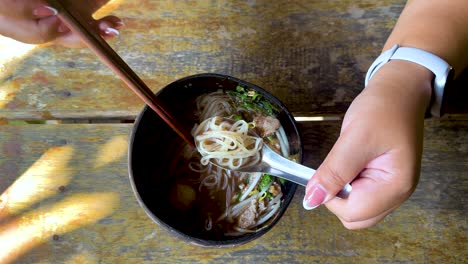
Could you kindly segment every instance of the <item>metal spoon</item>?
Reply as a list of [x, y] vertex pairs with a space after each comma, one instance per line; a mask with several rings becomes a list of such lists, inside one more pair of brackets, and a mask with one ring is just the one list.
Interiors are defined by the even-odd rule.
[[[294, 162], [290, 160], [285, 158], [274, 151], [267, 145], [263, 144], [261, 152], [261, 162], [247, 167], [242, 167], [236, 171], [251, 172], [258, 172], [267, 173], [271, 175], [276, 176], [301, 185], [306, 186], [308, 181], [312, 178], [316, 171], [316, 170]], [[351, 185], [348, 182], [342, 190], [338, 192], [336, 196], [344, 199], [348, 197], [352, 189]]]
[[[258, 162], [253, 164], [251, 163], [245, 166], [242, 166], [235, 170], [239, 172], [247, 172], [252, 173], [257, 172], [270, 174], [298, 184], [306, 187], [308, 181], [312, 178], [316, 171], [315, 170], [285, 158], [270, 148], [267, 144], [263, 144], [261, 151], [261, 158]], [[348, 197], [352, 189], [351, 185], [349, 183], [344, 186], [344, 188], [335, 195], [338, 197], [344, 199]], [[228, 170], [233, 170], [217, 163], [215, 159], [210, 159], [210, 163], [218, 167]], [[249, 129], [249, 135], [252, 136], [259, 137], [256, 133]], [[226, 121], [233, 123], [236, 121], [226, 118], [222, 118]], [[197, 147], [198, 145], [198, 140], [194, 140]]]

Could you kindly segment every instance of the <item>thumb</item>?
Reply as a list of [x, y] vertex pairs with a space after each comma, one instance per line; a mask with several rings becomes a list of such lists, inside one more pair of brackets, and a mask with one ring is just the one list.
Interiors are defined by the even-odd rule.
[[373, 135], [366, 133], [357, 126], [350, 125], [343, 131], [340, 136], [324, 161], [313, 176], [309, 181], [306, 187], [306, 192], [303, 203], [305, 209], [310, 210], [315, 208], [333, 198], [345, 185], [349, 183], [365, 168], [366, 164], [376, 156], [375, 150], [371, 148], [373, 139]]

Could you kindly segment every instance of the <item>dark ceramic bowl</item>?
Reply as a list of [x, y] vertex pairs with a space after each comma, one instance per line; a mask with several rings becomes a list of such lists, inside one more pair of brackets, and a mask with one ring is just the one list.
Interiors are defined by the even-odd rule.
[[[194, 227], [194, 219], [172, 206], [169, 200], [171, 187], [175, 184], [168, 166], [178, 154], [185, 143], [150, 108], [145, 107], [136, 120], [131, 136], [129, 151], [129, 171], [131, 184], [136, 198], [151, 219], [171, 233], [184, 240], [197, 245], [209, 247], [226, 247], [244, 244], [261, 236], [271, 229], [279, 220], [289, 205], [297, 187], [295, 183], [287, 182], [283, 187], [283, 201], [279, 211], [272, 221], [265, 227], [257, 232], [235, 237], [227, 236], [210, 236]], [[238, 85], [256, 90], [273, 104], [277, 105], [280, 112], [277, 116], [285, 130], [291, 146], [291, 153], [297, 153], [300, 161], [302, 161], [302, 147], [300, 137], [293, 117], [286, 108], [278, 99], [259, 87], [232, 77], [218, 74], [200, 74], [177, 80], [164, 88], [156, 95], [165, 103], [180, 122], [190, 131], [195, 122], [195, 98], [201, 94], [213, 92], [221, 88], [227, 90], [235, 90]]]

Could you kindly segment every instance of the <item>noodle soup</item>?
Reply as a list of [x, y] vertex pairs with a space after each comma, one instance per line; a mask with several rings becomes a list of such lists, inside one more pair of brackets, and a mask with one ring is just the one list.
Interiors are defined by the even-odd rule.
[[[220, 247], [242, 244], [262, 235], [276, 223], [284, 212], [293, 197], [297, 185], [260, 173], [241, 173], [222, 169], [213, 165], [203, 158], [196, 149], [189, 147], [147, 107], [138, 118], [132, 136], [129, 161], [130, 177], [134, 191], [140, 203], [151, 218], [162, 226], [186, 240], [199, 245]], [[263, 143], [268, 145], [284, 156], [297, 161], [301, 159], [300, 139], [292, 117], [278, 100], [260, 88], [227, 76], [212, 74], [205, 74], [188, 77], [171, 84], [162, 90], [158, 95], [164, 102], [168, 102], [178, 119], [195, 133], [203, 127], [204, 121], [214, 117], [226, 117], [237, 120], [235, 126], [226, 128], [226, 124], [210, 124], [210, 126], [220, 125], [235, 134], [244, 129], [253, 129], [262, 137]], [[239, 163], [239, 158], [224, 158], [226, 162], [231, 162], [233, 166]]]

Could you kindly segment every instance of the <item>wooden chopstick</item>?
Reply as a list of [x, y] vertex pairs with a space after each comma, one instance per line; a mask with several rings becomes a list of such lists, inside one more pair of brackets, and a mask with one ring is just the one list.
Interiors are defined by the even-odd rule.
[[91, 28], [90, 19], [86, 20], [79, 12], [60, 0], [47, 0], [53, 7], [57, 9], [59, 18], [73, 31], [79, 35], [82, 40], [99, 58], [106, 65], [123, 80], [126, 85], [131, 89], [152, 109], [188, 144], [193, 147], [195, 146], [193, 137], [173, 116], [164, 105], [144, 82], [96, 31]]

